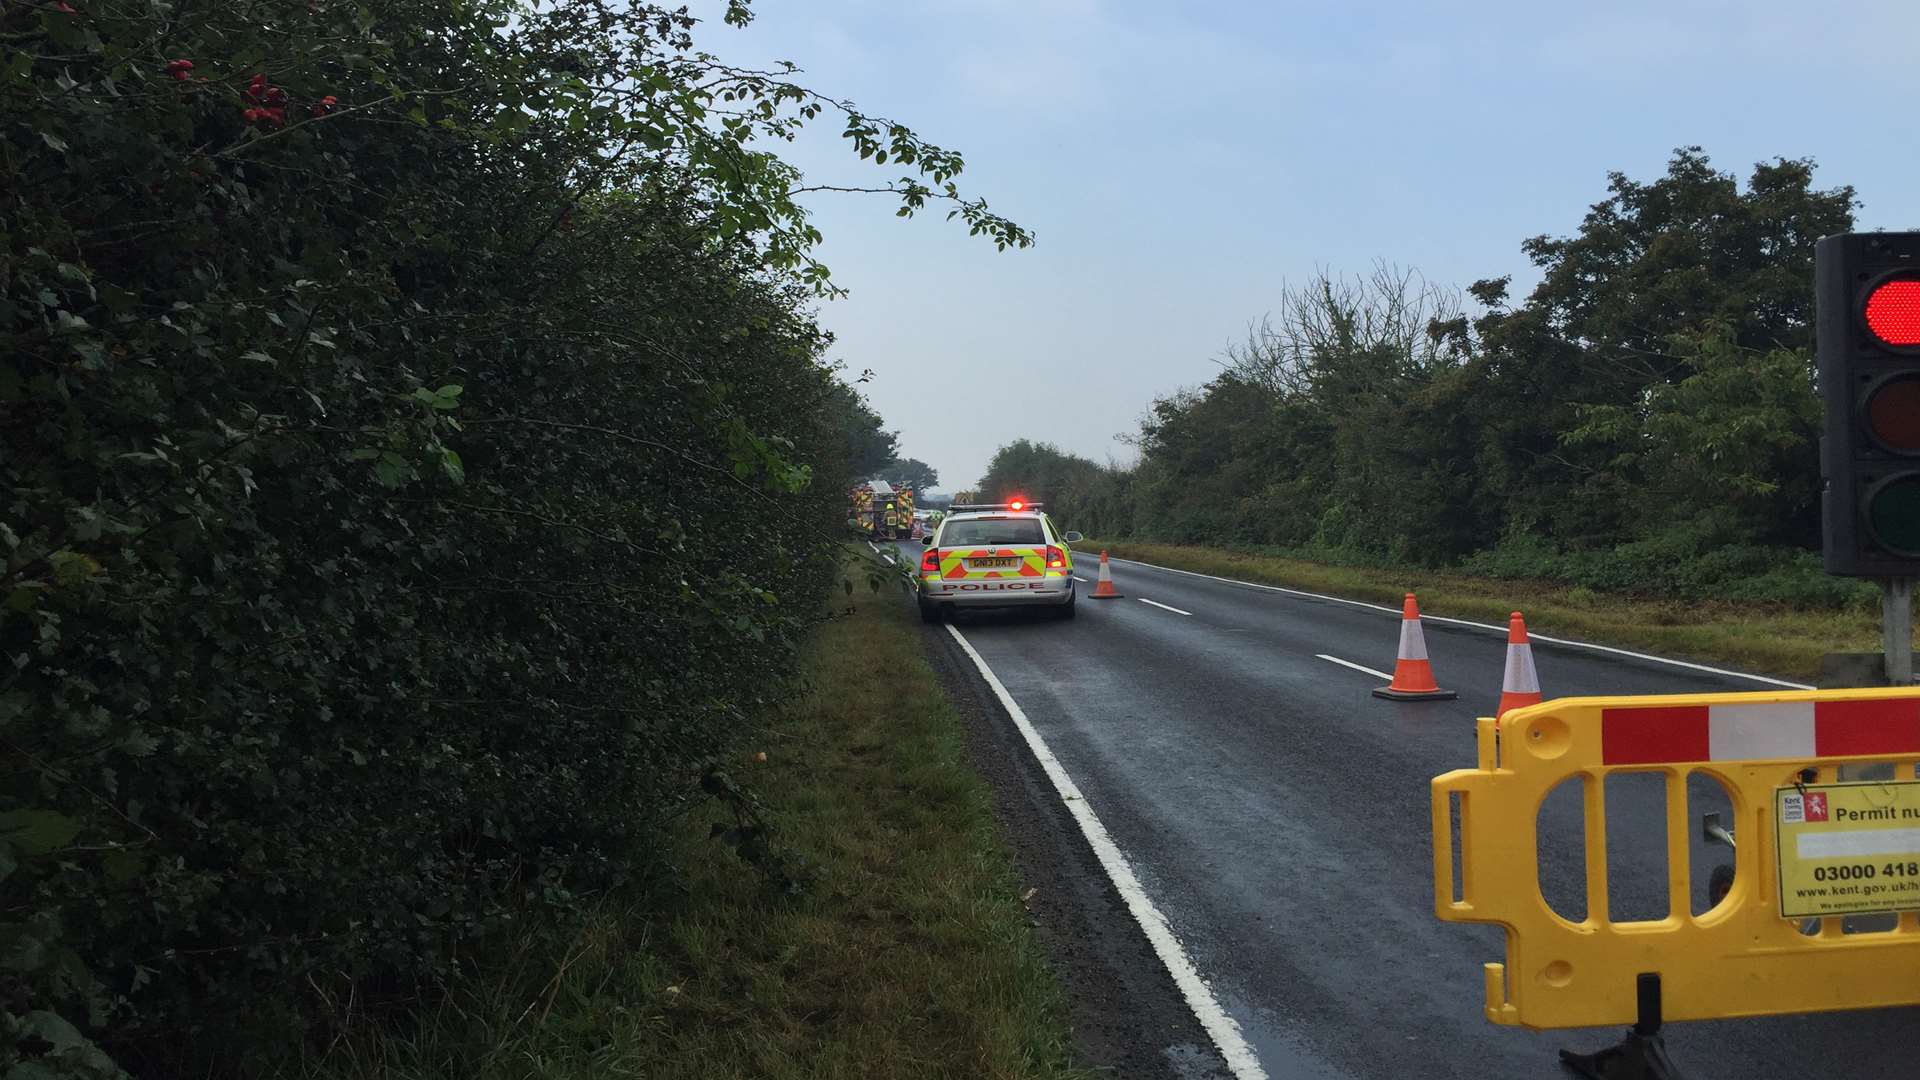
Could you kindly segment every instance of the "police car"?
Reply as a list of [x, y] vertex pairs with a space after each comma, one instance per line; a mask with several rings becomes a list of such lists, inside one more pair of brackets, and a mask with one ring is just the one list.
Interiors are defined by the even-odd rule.
[[1070, 543], [1083, 539], [1078, 532], [1060, 533], [1038, 505], [1016, 500], [1002, 504], [965, 504], [953, 506], [932, 534], [922, 540], [925, 547], [915, 582], [922, 620], [933, 624], [957, 609], [1042, 607], [1061, 620], [1074, 618], [1076, 597]]

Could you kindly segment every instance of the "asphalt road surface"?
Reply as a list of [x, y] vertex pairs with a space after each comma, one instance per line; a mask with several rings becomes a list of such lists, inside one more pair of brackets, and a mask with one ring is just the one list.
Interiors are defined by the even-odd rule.
[[[1460, 693], [1458, 701], [1397, 703], [1370, 696], [1380, 679], [1323, 657], [1390, 672], [1398, 637], [1397, 615], [1114, 560], [1124, 600], [1088, 601], [1098, 559], [1077, 555], [1075, 572], [1084, 578], [1077, 620], [1062, 623], [1021, 613], [965, 613], [956, 625], [1056, 756], [1246, 1040], [1267, 1076], [1281, 1078], [1560, 1077], [1556, 1048], [1590, 1051], [1617, 1041], [1618, 1028], [1539, 1033], [1484, 1020], [1481, 964], [1505, 959], [1500, 928], [1438, 922], [1432, 911], [1429, 781], [1440, 772], [1474, 765], [1474, 717], [1491, 714], [1501, 692], [1505, 635], [1427, 620], [1424, 631], [1439, 683]], [[1668, 1050], [1693, 1080], [1775, 1077], [1910, 1078], [1920, 1074], [1920, 1009], [1669, 1024]], [[1631, 776], [1610, 780], [1607, 795], [1612, 918], [1653, 918], [1665, 915], [1664, 807], [1658, 778]], [[1767, 690], [1750, 679], [1535, 641], [1535, 658], [1547, 696]], [[1539, 819], [1543, 895], [1570, 919], [1584, 917], [1578, 792], [1566, 787], [1551, 795]], [[1706, 875], [1728, 854], [1694, 839], [1695, 910], [1705, 910]], [[1713, 781], [1696, 778], [1692, 816], [1726, 806]], [[898, 544], [903, 562], [918, 561], [919, 543]], [[944, 631], [929, 644], [962, 652]]]

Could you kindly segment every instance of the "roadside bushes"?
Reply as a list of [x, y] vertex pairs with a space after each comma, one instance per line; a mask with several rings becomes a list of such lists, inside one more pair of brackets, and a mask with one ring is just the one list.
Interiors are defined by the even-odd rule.
[[[697, 794], [703, 771], [781, 687], [828, 578], [854, 447], [877, 421], [832, 377], [808, 305], [827, 285], [785, 166], [747, 144], [823, 107], [800, 90], [690, 52], [691, 19], [661, 7], [600, 2], [181, 5], [99, 1], [0, 8], [0, 477], [0, 890], [0, 1068], [105, 1077], [119, 1063], [149, 1076], [265, 1073], [340, 1014], [416, 1003], [478, 953], [543, 933], [644, 860], [653, 824]], [[936, 148], [846, 110], [856, 144], [926, 164], [943, 184], [959, 166]], [[967, 222], [1002, 243], [1026, 243], [1013, 225], [960, 201]], [[709, 120], [722, 98], [752, 104], [745, 119]]]
[[1878, 591], [1870, 584], [1825, 575], [1818, 553], [1758, 545], [1696, 546], [1683, 534], [1668, 534], [1603, 550], [1561, 551], [1530, 537], [1510, 536], [1494, 547], [1475, 554], [1458, 564], [1461, 571], [1486, 577], [1552, 581], [1600, 591], [1689, 600], [1723, 599], [1775, 603], [1802, 609], [1857, 608], [1865, 610], [1877, 603]]

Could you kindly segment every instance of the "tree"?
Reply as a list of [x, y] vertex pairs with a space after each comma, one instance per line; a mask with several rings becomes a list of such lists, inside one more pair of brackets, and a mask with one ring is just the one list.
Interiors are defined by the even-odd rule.
[[1063, 452], [1053, 445], [1023, 439], [999, 448], [990, 462], [987, 475], [980, 481], [978, 497], [985, 502], [1003, 502], [1017, 496], [1043, 504], [1049, 515], [1065, 527], [1091, 534], [1116, 535], [1127, 526], [1121, 517], [1114, 472], [1084, 458]]
[[1723, 323], [1735, 346], [1748, 349], [1811, 348], [1813, 247], [1819, 237], [1851, 229], [1856, 200], [1852, 186], [1815, 191], [1811, 159], [1779, 159], [1754, 165], [1744, 192], [1733, 175], [1715, 171], [1698, 146], [1677, 149], [1662, 178], [1641, 184], [1618, 172], [1609, 175], [1609, 197], [1591, 208], [1578, 233], [1571, 237], [1535, 236], [1522, 247], [1544, 276], [1528, 299], [1528, 307], [1568, 341], [1592, 351], [1594, 364], [1635, 382], [1664, 381], [1686, 365], [1667, 348], [1673, 334], [1699, 332], [1710, 319]]
[[881, 476], [896, 487], [908, 488], [918, 493], [932, 491], [938, 483], [938, 473], [933, 467], [917, 459], [906, 458], [897, 460], [882, 471]]
[[1699, 335], [1676, 335], [1670, 347], [1693, 370], [1684, 379], [1651, 387], [1643, 400], [1631, 406], [1598, 405], [1583, 409], [1581, 425], [1563, 436], [1567, 446], [1597, 444], [1625, 448], [1613, 465], [1631, 484], [1646, 521], [1664, 526], [1691, 525], [1708, 542], [1747, 543], [1779, 533], [1781, 524], [1816, 512], [1818, 471], [1808, 466], [1815, 457], [1823, 411], [1814, 386], [1812, 357], [1803, 349], [1752, 350], [1735, 345], [1730, 325], [1710, 322]]
[[[1538, 530], [1562, 543], [1589, 545], [1616, 542], [1659, 524], [1620, 465], [1641, 458], [1633, 442], [1609, 440], [1582, 419], [1597, 409], [1644, 410], [1651, 396], [1698, 373], [1702, 353], [1671, 345], [1707, 332], [1730, 347], [1763, 354], [1811, 348], [1813, 246], [1818, 237], [1851, 229], [1856, 201], [1851, 186], [1816, 190], [1811, 160], [1783, 158], [1755, 165], [1744, 192], [1733, 176], [1715, 171], [1698, 146], [1677, 149], [1663, 177], [1645, 184], [1611, 173], [1608, 198], [1592, 207], [1576, 236], [1534, 238], [1522, 246], [1545, 276], [1522, 306], [1508, 310], [1504, 279], [1478, 283], [1473, 292], [1490, 310], [1475, 323], [1475, 404], [1491, 421], [1479, 456], [1482, 468], [1505, 492], [1507, 527]], [[1818, 523], [1812, 502], [1783, 495], [1767, 537], [1798, 544], [1816, 543]], [[1818, 462], [1807, 453], [1774, 459], [1794, 476], [1781, 477], [1780, 492], [1809, 492]]]
[[857, 481], [877, 476], [892, 468], [896, 461], [897, 433], [882, 430], [882, 419], [856, 390], [836, 380], [830, 408], [837, 420], [851, 476]]

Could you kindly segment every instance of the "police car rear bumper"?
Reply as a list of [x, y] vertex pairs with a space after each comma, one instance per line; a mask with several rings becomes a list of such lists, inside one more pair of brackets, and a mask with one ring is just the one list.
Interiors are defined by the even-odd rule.
[[1044, 578], [961, 581], [921, 580], [919, 595], [923, 601], [967, 607], [988, 607], [1065, 604], [1073, 597], [1074, 580], [1069, 573]]

